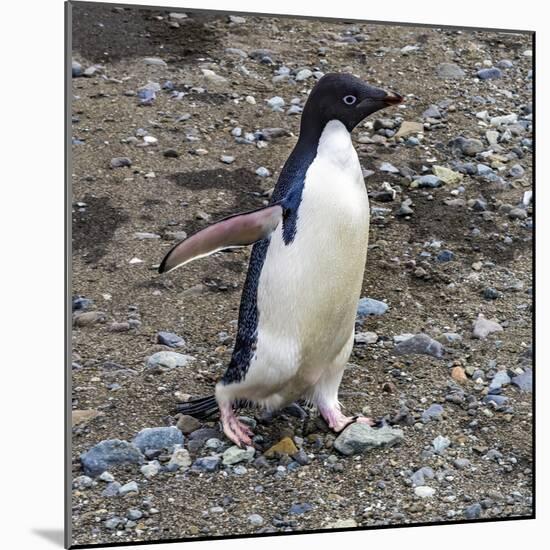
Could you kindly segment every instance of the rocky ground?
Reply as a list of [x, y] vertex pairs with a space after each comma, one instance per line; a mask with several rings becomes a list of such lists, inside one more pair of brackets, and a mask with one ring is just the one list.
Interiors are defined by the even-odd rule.
[[[532, 244], [531, 37], [526, 35], [328, 22], [279, 18], [173, 15], [167, 12], [77, 5], [73, 9], [72, 187], [73, 191], [73, 465], [72, 518], [74, 544], [84, 544], [490, 518], [526, 517], [532, 513], [532, 401], [531, 386]], [[251, 408], [240, 412], [256, 432], [255, 448], [238, 450], [220, 433], [216, 417], [207, 423], [172, 414], [176, 401], [211, 394], [230, 357], [249, 249], [237, 249], [211, 256], [163, 277], [155, 269], [173, 242], [219, 218], [266, 204], [281, 167], [297, 139], [301, 107], [316, 79], [330, 71], [349, 71], [407, 97], [404, 105], [378, 113], [353, 133], [371, 199], [372, 218], [369, 253], [358, 317], [356, 343], [340, 392], [346, 411], [371, 415], [379, 421], [376, 429], [350, 428], [338, 439], [313, 412], [293, 407], [272, 418]]]

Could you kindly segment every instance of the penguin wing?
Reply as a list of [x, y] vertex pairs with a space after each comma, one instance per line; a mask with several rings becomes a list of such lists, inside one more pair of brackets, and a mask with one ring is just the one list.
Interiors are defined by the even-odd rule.
[[269, 236], [283, 219], [283, 206], [279, 203], [275, 203], [264, 208], [231, 216], [209, 226], [177, 244], [166, 254], [159, 267], [159, 273], [167, 273], [193, 260], [207, 256], [223, 249], [248, 245], [252, 244]]

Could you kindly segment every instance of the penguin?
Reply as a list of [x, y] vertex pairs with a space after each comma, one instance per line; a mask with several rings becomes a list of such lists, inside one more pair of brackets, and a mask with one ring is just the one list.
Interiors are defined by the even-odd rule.
[[375, 112], [404, 101], [399, 94], [372, 86], [351, 74], [331, 73], [320, 78], [311, 91], [302, 111], [299, 138], [281, 172], [269, 203], [266, 207], [228, 217], [196, 233], [173, 247], [160, 263], [159, 273], [167, 273], [191, 261], [227, 248], [253, 245], [240, 304], [237, 333], [233, 353], [224, 375], [216, 385], [214, 395], [180, 404], [179, 411], [201, 418], [219, 410], [224, 434], [239, 447], [251, 445], [253, 434], [250, 428], [237, 418], [234, 408], [243, 403], [253, 404], [274, 412], [300, 399], [313, 404], [332, 430], [339, 432], [353, 422], [374, 423], [364, 416], [345, 416], [338, 401], [338, 391], [354, 342], [355, 317], [366, 264], [369, 224], [369, 202], [360, 164], [351, 139], [351, 131], [368, 116]]

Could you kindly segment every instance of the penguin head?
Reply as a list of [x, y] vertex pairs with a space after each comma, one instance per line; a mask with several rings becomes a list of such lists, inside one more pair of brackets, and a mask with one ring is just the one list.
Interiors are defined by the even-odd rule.
[[323, 128], [330, 120], [338, 120], [343, 123], [350, 132], [363, 120], [372, 113], [389, 106], [398, 104], [403, 101], [403, 97], [398, 94], [375, 87], [350, 74], [344, 73], [330, 73], [325, 75], [316, 83], [309, 96], [302, 114], [302, 128], [320, 123]]

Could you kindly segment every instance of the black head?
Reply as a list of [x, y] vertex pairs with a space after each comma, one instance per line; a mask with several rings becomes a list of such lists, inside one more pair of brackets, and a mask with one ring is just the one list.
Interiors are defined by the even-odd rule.
[[322, 77], [315, 85], [309, 96], [303, 111], [301, 124], [302, 132], [306, 131], [310, 128], [323, 128], [330, 120], [338, 120], [343, 123], [350, 132], [363, 120], [369, 115], [383, 108], [401, 103], [403, 99], [401, 95], [371, 86], [353, 75], [345, 73], [329, 73]]

